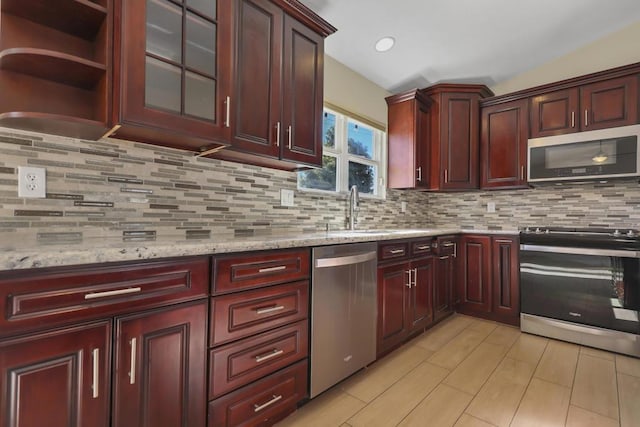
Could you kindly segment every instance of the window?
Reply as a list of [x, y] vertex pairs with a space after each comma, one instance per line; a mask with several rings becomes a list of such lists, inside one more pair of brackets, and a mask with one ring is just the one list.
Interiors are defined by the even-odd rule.
[[351, 186], [357, 185], [361, 195], [381, 198], [385, 197], [386, 159], [385, 142], [386, 134], [382, 130], [329, 108], [325, 108], [323, 123], [323, 168], [298, 172], [298, 188], [302, 190], [329, 192], [347, 192]]

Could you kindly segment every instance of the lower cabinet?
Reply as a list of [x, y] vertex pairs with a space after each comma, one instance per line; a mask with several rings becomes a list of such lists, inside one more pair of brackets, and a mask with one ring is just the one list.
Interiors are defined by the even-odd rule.
[[[433, 322], [434, 257], [428, 254], [415, 259], [411, 259], [404, 261], [394, 261], [390, 264], [382, 262], [378, 270], [378, 319], [377, 352], [379, 356], [384, 354], [401, 344], [409, 337], [415, 333], [422, 331]], [[397, 248], [392, 248], [389, 243], [380, 245], [380, 252], [382, 259], [387, 254], [399, 253], [402, 247], [407, 247], [405, 243], [399, 243]]]
[[[172, 307], [22, 337], [0, 341], [0, 373], [2, 380], [2, 400], [0, 404], [0, 413], [5, 414], [2, 425], [20, 427], [61, 426], [204, 426], [206, 409], [205, 352], [207, 307], [206, 299], [193, 303], [185, 303]], [[115, 340], [112, 331], [112, 322], [115, 322]], [[114, 357], [115, 361], [112, 375], [112, 361]]]
[[435, 261], [434, 300], [434, 321], [438, 321], [443, 318], [453, 313], [455, 302], [457, 298], [457, 293], [455, 292], [456, 264], [458, 248], [458, 238], [454, 236], [439, 236], [435, 242], [434, 249], [436, 254]]
[[519, 271], [518, 260], [519, 242], [517, 236], [464, 235], [461, 240], [460, 255], [460, 273], [458, 279], [458, 293], [459, 301], [456, 308], [460, 312], [515, 325], [519, 325]]

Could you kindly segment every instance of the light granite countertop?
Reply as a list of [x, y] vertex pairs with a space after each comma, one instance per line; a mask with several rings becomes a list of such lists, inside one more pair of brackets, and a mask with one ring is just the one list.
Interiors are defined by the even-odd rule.
[[221, 235], [203, 239], [190, 239], [165, 237], [150, 241], [131, 241], [125, 242], [120, 239], [107, 239], [103, 238], [85, 239], [80, 242], [69, 242], [57, 244], [32, 244], [21, 242], [2, 242], [0, 248], [0, 271], [33, 268], [152, 259], [158, 258], [214, 254], [299, 247], [308, 247], [374, 241], [402, 239], [461, 233], [494, 234], [517, 234], [517, 230], [462, 230], [458, 227], [445, 228], [393, 230], [358, 230], [354, 232], [346, 230], [326, 232], [247, 236]]

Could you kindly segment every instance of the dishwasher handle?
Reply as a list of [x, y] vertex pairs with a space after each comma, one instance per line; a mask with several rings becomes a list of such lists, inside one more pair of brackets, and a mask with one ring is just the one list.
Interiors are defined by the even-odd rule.
[[377, 256], [377, 251], [371, 251], [367, 252], [336, 257], [326, 258], [322, 258], [316, 259], [315, 266], [317, 268], [335, 267], [339, 266], [352, 265], [362, 263], [373, 260], [376, 260]]

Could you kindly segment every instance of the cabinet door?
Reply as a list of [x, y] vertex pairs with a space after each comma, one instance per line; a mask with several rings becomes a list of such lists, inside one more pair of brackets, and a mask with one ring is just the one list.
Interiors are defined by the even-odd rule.
[[379, 268], [378, 271], [378, 331], [377, 350], [378, 354], [383, 353], [401, 343], [406, 338], [407, 330], [407, 294], [409, 291], [409, 263], [403, 263]]
[[411, 332], [421, 330], [433, 322], [433, 298], [434, 276], [434, 258], [430, 256], [424, 259], [413, 261], [410, 266], [411, 270], [412, 287], [409, 293], [409, 305], [408, 314], [410, 317], [407, 323]]
[[491, 309], [491, 271], [492, 267], [491, 260], [491, 236], [482, 236], [468, 235], [463, 237], [461, 248], [461, 262], [462, 260], [460, 283], [460, 305], [459, 307], [461, 312], [474, 312], [489, 313]]
[[195, 303], [187, 303], [170, 308], [116, 319], [115, 377], [113, 398], [114, 404], [113, 425], [118, 427], [139, 426], [205, 426], [206, 407], [206, 334], [207, 300]]
[[526, 186], [526, 155], [528, 132], [528, 105], [527, 100], [520, 100], [482, 108], [481, 115], [481, 188], [485, 189], [498, 188], [514, 188]]
[[638, 120], [638, 76], [634, 75], [582, 86], [580, 88], [582, 131], [637, 124]]
[[519, 316], [520, 312], [519, 303], [519, 243], [517, 237], [494, 237], [492, 241], [493, 279], [492, 289], [493, 297], [493, 305], [492, 310], [497, 320], [514, 324], [519, 324]]
[[284, 93], [282, 106], [283, 116], [281, 129], [283, 140], [281, 144], [283, 159], [302, 164], [322, 166], [322, 118], [323, 102], [324, 38], [287, 14], [284, 20], [284, 65], [283, 69]]
[[69, 328], [0, 342], [0, 387], [2, 397], [0, 402], [1, 426], [10, 427], [73, 426], [109, 426], [110, 409], [111, 323], [106, 321], [83, 326]]
[[441, 189], [446, 190], [471, 189], [478, 188], [479, 128], [479, 96], [473, 94], [459, 93], [443, 93], [441, 100], [440, 110], [441, 124], [441, 176], [442, 181]]
[[231, 0], [203, 0], [196, 2], [175, 2], [167, 0], [139, 1], [118, 0], [116, 4], [121, 17], [115, 21], [119, 29], [115, 41], [116, 59], [115, 76], [114, 124], [124, 125], [117, 135], [141, 139], [150, 139], [157, 143], [185, 148], [198, 149], [206, 145], [206, 141], [228, 140], [229, 136], [226, 99], [230, 96], [231, 56], [230, 42], [231, 36]]
[[235, 3], [236, 10], [234, 23], [235, 45], [235, 61], [233, 91], [230, 101], [231, 144], [239, 150], [275, 158], [279, 157], [281, 138], [280, 105], [281, 101], [283, 10], [268, 0], [240, 0]]
[[434, 322], [450, 314], [453, 310], [454, 296], [453, 298], [454, 288], [454, 259], [452, 255], [444, 255], [436, 258], [436, 263], [434, 289]]
[[580, 127], [578, 88], [571, 88], [569, 89], [556, 91], [530, 98], [530, 115], [531, 119], [530, 124], [530, 136], [533, 138], [578, 132]]

